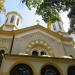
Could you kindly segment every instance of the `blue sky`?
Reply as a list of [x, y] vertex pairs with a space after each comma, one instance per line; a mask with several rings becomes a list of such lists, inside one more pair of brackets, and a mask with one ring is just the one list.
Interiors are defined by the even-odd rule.
[[[20, 13], [18, 14], [21, 14], [23, 18], [22, 25], [21, 23], [20, 28], [23, 28], [28, 27], [34, 25], [38, 24], [37, 23], [37, 20], [39, 20], [39, 24], [44, 26], [47, 27], [47, 24], [45, 23], [44, 22], [41, 17], [41, 16], [36, 15], [35, 13], [35, 9], [34, 8], [30, 11], [26, 6], [20, 3], [20, 0], [6, 0], [5, 4], [6, 12], [16, 11]], [[67, 13], [66, 11], [65, 13], [61, 13], [61, 15], [60, 15], [64, 23], [64, 28], [66, 32], [69, 26], [69, 20], [66, 15]], [[0, 22], [1, 20], [0, 24], [3, 24], [5, 20], [5, 15], [1, 14], [0, 15]]]

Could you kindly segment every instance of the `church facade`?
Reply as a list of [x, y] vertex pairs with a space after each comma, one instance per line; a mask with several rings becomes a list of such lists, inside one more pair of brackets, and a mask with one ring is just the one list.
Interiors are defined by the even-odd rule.
[[74, 75], [75, 73], [75, 56], [74, 41], [70, 38], [66, 32], [65, 33], [63, 27], [62, 22], [57, 22], [53, 24], [52, 25], [49, 21], [47, 28], [42, 26], [38, 24], [33, 26], [21, 29], [18, 28], [18, 25], [21, 24], [22, 19], [21, 15], [16, 12], [12, 11], [14, 12], [11, 12], [7, 13], [6, 18], [5, 24], [3, 24], [0, 28], [0, 51], [4, 51], [5, 52], [1, 63], [0, 72], [1, 73], [0, 75]]

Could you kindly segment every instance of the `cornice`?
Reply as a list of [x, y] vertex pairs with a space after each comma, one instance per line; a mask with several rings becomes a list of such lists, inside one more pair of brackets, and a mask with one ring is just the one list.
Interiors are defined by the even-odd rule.
[[50, 35], [51, 35], [57, 38], [62, 41], [71, 42], [73, 42], [71, 38], [68, 38], [64, 37], [58, 33], [56, 32], [54, 32], [50, 30], [49, 29], [44, 27], [40, 25], [36, 25], [29, 27], [17, 30], [9, 31], [11, 32], [7, 31], [0, 30], [0, 34], [8, 36], [11, 36], [15, 34], [16, 35], [18, 35], [22, 33], [27, 33], [32, 31], [38, 29], [47, 33]]

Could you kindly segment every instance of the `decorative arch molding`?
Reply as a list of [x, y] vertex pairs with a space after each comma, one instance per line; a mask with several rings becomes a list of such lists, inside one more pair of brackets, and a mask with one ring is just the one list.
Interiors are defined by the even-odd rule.
[[18, 64], [12, 68], [10, 72], [10, 75], [21, 75], [19, 74], [26, 75], [33, 75], [33, 73], [32, 69], [29, 65], [25, 64]]
[[42, 40], [33, 40], [35, 41], [31, 41], [27, 46], [28, 49], [31, 55], [32, 55], [32, 51], [36, 49], [39, 53], [40, 56], [40, 52], [45, 51], [47, 55], [55, 56], [53, 55], [55, 54], [53, 54], [51, 46], [46, 42]]
[[[55, 70], [54, 71], [57, 71], [57, 73], [55, 74], [54, 75], [64, 75], [62, 69], [61, 68], [59, 65], [57, 65], [56, 63], [52, 62], [52, 59], [51, 62], [46, 63], [41, 66], [41, 68], [40, 68], [40, 75], [42, 75], [42, 70], [44, 70], [45, 73], [46, 69], [49, 69], [51, 72], [50, 67]], [[46, 68], [49, 67], [49, 68]], [[53, 68], [52, 67], [53, 67]], [[55, 68], [55, 69], [54, 68]], [[45, 70], [44, 70], [45, 69]], [[45, 75], [45, 74], [44, 74]], [[46, 75], [47, 75], [47, 74]], [[52, 75], [53, 75], [53, 74]]]
[[14, 67], [20, 64], [23, 64], [24, 66], [24, 64], [28, 66], [29, 68], [30, 66], [31, 71], [32, 69], [33, 75], [35, 75], [35, 68], [32, 63], [31, 63], [27, 61], [23, 62], [25, 61], [20, 61], [16, 62], [13, 64], [11, 66], [8, 70], [9, 73], [7, 74], [10, 75], [10, 73], [13, 69]]
[[41, 75], [60, 75], [60, 73], [57, 69], [57, 68], [51, 65], [46, 65], [41, 71]]
[[46, 48], [50, 49], [51, 47], [48, 45], [49, 44], [42, 40], [35, 40], [33, 41], [28, 44], [28, 48], [32, 48], [36, 45], [40, 45], [45, 47]]

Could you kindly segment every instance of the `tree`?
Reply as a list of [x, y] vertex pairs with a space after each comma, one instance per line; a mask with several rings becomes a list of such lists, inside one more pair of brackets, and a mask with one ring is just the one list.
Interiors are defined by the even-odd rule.
[[75, 0], [22, 0], [22, 3], [26, 4], [26, 5], [30, 10], [33, 6], [34, 7], [37, 9], [36, 12], [38, 15], [41, 15], [44, 21], [47, 22], [50, 20], [53, 22], [57, 21], [55, 20], [60, 20], [59, 12], [62, 10], [64, 11], [69, 9], [70, 8], [75, 4]]
[[4, 6], [4, 4], [5, 0], [0, 0], [0, 12], [3, 10]]
[[71, 10], [68, 15], [68, 16], [70, 19], [70, 28], [68, 32], [71, 33], [74, 31], [75, 33], [75, 6], [74, 4], [71, 8]]

